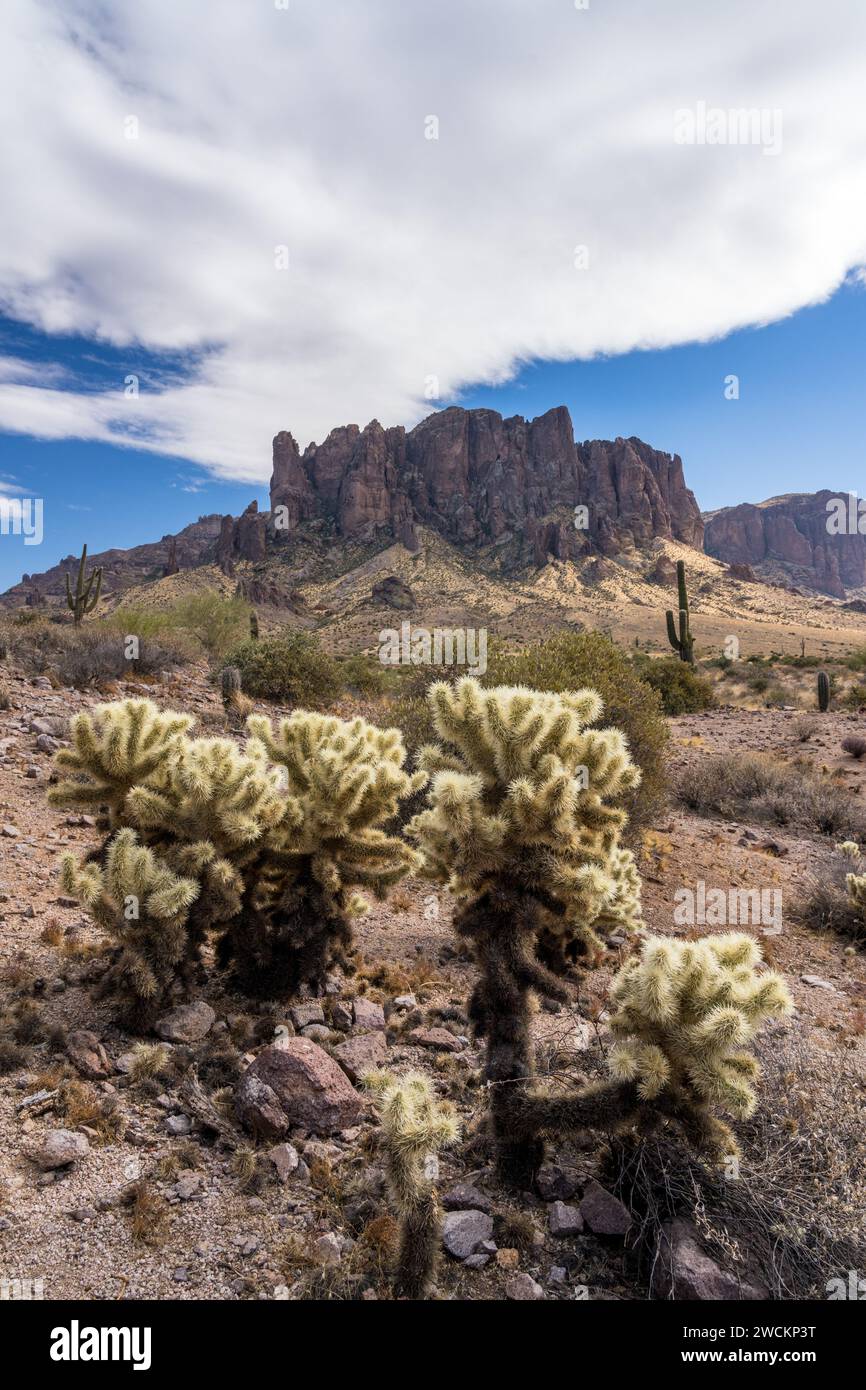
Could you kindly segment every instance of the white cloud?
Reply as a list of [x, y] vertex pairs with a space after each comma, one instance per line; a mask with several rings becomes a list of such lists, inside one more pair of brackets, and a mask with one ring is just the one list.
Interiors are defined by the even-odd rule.
[[[126, 399], [122, 391], [86, 393], [52, 367], [0, 373], [0, 427], [42, 437], [112, 440], [188, 458], [225, 477], [260, 481], [270, 473], [270, 436], [289, 427], [303, 444], [350, 420], [411, 423], [430, 411], [424, 385], [436, 376], [443, 399], [470, 383], [502, 381], [529, 358], [566, 359], [702, 339], [775, 319], [827, 296], [866, 256], [866, 106], [861, 99], [866, 8], [846, 0], [791, 0], [784, 6], [732, 0], [721, 9], [691, 0], [601, 0], [582, 12], [565, 0], [441, 0], [430, 6], [398, 0], [292, 0], [287, 12], [264, 0], [156, 0], [110, 7], [93, 0], [5, 0], [0, 13], [0, 113], [6, 133], [0, 156], [4, 208], [0, 300], [10, 314], [49, 333], [81, 333], [116, 346], [206, 353], [188, 377]], [[757, 146], [682, 146], [674, 141], [675, 111], [702, 103], [727, 110], [753, 106], [783, 113], [782, 152], [768, 159]], [[425, 139], [425, 117], [439, 117], [439, 141]], [[274, 268], [275, 247], [289, 247], [289, 270]], [[577, 245], [588, 247], [588, 269], [573, 266]], [[138, 139], [125, 139], [129, 116], [138, 120]]]

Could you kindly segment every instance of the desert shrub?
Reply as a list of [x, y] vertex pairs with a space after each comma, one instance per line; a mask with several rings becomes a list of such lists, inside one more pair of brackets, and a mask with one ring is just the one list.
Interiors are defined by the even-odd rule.
[[858, 736], [849, 736], [844, 739], [841, 744], [842, 751], [843, 751], [856, 760], [861, 760], [866, 753], [866, 738]]
[[103, 985], [124, 997], [133, 1026], [145, 1027], [178, 986], [191, 983], [208, 932], [221, 932], [220, 963], [233, 963], [244, 980], [276, 994], [305, 983], [319, 985], [330, 961], [344, 956], [350, 941], [349, 917], [364, 906], [352, 889], [365, 887], [381, 898], [418, 861], [414, 850], [380, 828], [396, 814], [399, 801], [424, 779], [402, 771], [405, 753], [398, 733], [299, 710], [274, 731], [267, 720], [249, 720], [250, 736], [242, 750], [230, 739], [189, 737], [190, 717], [161, 711], [148, 700], [132, 700], [99, 706], [72, 719], [72, 746], [57, 753], [55, 763], [64, 776], [48, 793], [53, 805], [101, 810], [109, 834], [102, 847], [79, 863], [69, 854], [62, 861], [64, 889], [78, 897], [116, 947]]
[[[609, 638], [598, 632], [563, 633], [513, 653], [492, 643], [484, 685], [521, 685], [556, 693], [590, 687], [600, 696], [603, 705], [602, 724], [618, 729], [625, 735], [630, 755], [642, 774], [639, 783], [627, 792], [622, 803], [627, 813], [630, 839], [657, 817], [666, 800], [667, 784], [665, 758], [668, 733], [659, 693], [645, 682], [628, 657]], [[674, 661], [674, 665], [685, 667], [686, 663]]]
[[183, 651], [169, 642], [146, 639], [139, 641], [137, 658], [127, 657], [126, 635], [118, 631], [112, 633], [94, 628], [78, 629], [76, 644], [59, 656], [53, 667], [63, 685], [84, 689], [101, 679], [134, 679], [138, 676], [149, 676], [180, 665], [186, 656]]
[[860, 684], [858, 683], [848, 688], [843, 695], [841, 702], [843, 708], [854, 710], [859, 710], [866, 705], [866, 684]]
[[358, 653], [338, 660], [338, 672], [343, 685], [363, 695], [370, 696], [379, 695], [385, 690], [387, 683], [382, 664], [374, 656]]
[[671, 716], [697, 712], [710, 708], [716, 703], [711, 683], [707, 677], [699, 673], [693, 666], [674, 657], [665, 657], [657, 660], [643, 658], [635, 660], [635, 667], [641, 680], [659, 693], [664, 713]]
[[298, 631], [280, 637], [244, 642], [232, 650], [225, 664], [240, 669], [244, 691], [252, 697], [273, 700], [296, 706], [324, 707], [337, 698], [344, 684], [339, 664], [331, 655], [324, 651], [318, 638], [312, 634]]
[[679, 799], [698, 814], [720, 814], [729, 819], [753, 818], [781, 826], [789, 826], [826, 835], [866, 838], [866, 812], [846, 789], [805, 762], [785, 764], [757, 754], [731, 754], [700, 762], [683, 772], [678, 785]]
[[866, 862], [855, 842], [847, 841], [836, 845], [836, 854], [828, 869], [820, 875], [812, 875], [808, 881], [807, 891], [798, 902], [797, 913], [799, 920], [816, 931], [827, 931], [852, 941], [857, 945], [866, 944]]

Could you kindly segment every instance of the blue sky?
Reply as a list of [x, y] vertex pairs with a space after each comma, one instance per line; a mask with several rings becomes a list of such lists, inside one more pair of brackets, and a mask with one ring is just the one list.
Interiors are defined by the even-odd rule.
[[[579, 439], [633, 434], [680, 456], [702, 508], [825, 484], [858, 490], [866, 260], [866, 103], [862, 98], [866, 7], [846, 0], [727, 1], [724, 9], [687, 0], [609, 0], [581, 9], [565, 0], [440, 0], [432, 7], [399, 0], [292, 0], [289, 6], [209, 0], [207, 7], [168, 0], [110, 6], [99, 0], [2, 0], [0, 17], [0, 181], [0, 498], [43, 497], [45, 538], [38, 548], [0, 534], [0, 587], [89, 544], [91, 551], [152, 540], [207, 512], [238, 512], [254, 495], [265, 500], [273, 434], [289, 427], [302, 447], [346, 422], [414, 425], [435, 399], [532, 416], [565, 402]], [[724, 399], [725, 376], [740, 377], [739, 400]]]
[[[526, 366], [513, 381], [499, 387], [465, 390], [454, 403], [532, 417], [560, 403], [569, 406], [578, 439], [636, 435], [655, 447], [682, 455], [687, 480], [704, 510], [790, 491], [809, 491], [828, 486], [863, 493], [863, 365], [866, 360], [866, 289], [853, 280], [822, 305], [800, 311], [779, 323], [732, 333], [720, 341], [574, 363], [542, 363]], [[25, 546], [21, 537], [0, 536], [0, 587], [7, 588], [25, 573], [45, 569], [87, 542], [91, 552], [154, 540], [209, 512], [239, 512], [254, 497], [266, 507], [271, 440], [260, 438], [262, 484], [215, 480], [205, 468], [183, 459], [91, 441], [44, 441], [3, 432], [0, 436], [0, 487], [9, 481], [25, 495], [44, 498], [45, 538], [41, 547]], [[114, 350], [72, 338], [52, 340], [7, 321], [0, 323], [0, 352], [37, 362], [63, 363], [81, 387], [101, 392], [122, 383], [129, 371], [139, 376], [142, 391], [151, 383], [163, 389], [192, 365], [183, 357]], [[739, 399], [725, 398], [725, 378], [739, 377]]]

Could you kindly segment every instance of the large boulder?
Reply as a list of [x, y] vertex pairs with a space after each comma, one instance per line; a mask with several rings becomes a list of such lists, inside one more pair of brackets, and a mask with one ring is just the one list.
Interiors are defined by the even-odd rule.
[[235, 1108], [240, 1123], [253, 1133], [265, 1138], [282, 1138], [292, 1127], [301, 1127], [317, 1134], [328, 1134], [350, 1127], [358, 1121], [363, 1109], [362, 1100], [349, 1082], [344, 1071], [322, 1048], [308, 1038], [294, 1037], [265, 1048], [245, 1072], [236, 1089]]

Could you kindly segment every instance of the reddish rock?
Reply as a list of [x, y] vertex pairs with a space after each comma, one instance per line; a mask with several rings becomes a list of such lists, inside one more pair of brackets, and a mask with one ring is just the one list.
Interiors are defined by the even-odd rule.
[[268, 1046], [259, 1054], [240, 1080], [235, 1092], [235, 1107], [239, 1121], [252, 1132], [267, 1138], [280, 1138], [296, 1125], [318, 1134], [330, 1134], [355, 1124], [363, 1111], [362, 1102], [338, 1064], [320, 1046], [305, 1037], [284, 1038], [279, 1045]]
[[760, 576], [778, 581], [783, 574], [802, 588], [816, 590], [843, 599], [848, 589], [866, 585], [866, 535], [828, 532], [827, 502], [837, 498], [847, 499], [846, 493], [823, 490], [815, 493], [785, 495], [757, 504], [746, 503], [721, 509], [705, 519], [705, 552], [733, 566], [748, 566]]
[[92, 1080], [105, 1079], [113, 1074], [114, 1068], [104, 1048], [96, 1035], [88, 1030], [75, 1030], [68, 1035], [66, 1042], [67, 1054], [80, 1075]]
[[365, 1074], [382, 1066], [387, 1061], [387, 1048], [383, 1034], [379, 1032], [370, 1032], [349, 1039], [337, 1045], [333, 1051], [333, 1055], [344, 1069], [352, 1082], [359, 1082]]
[[407, 1040], [409, 1044], [440, 1051], [457, 1052], [462, 1050], [462, 1046], [458, 1039], [446, 1029], [441, 1027], [417, 1028], [409, 1034]]

